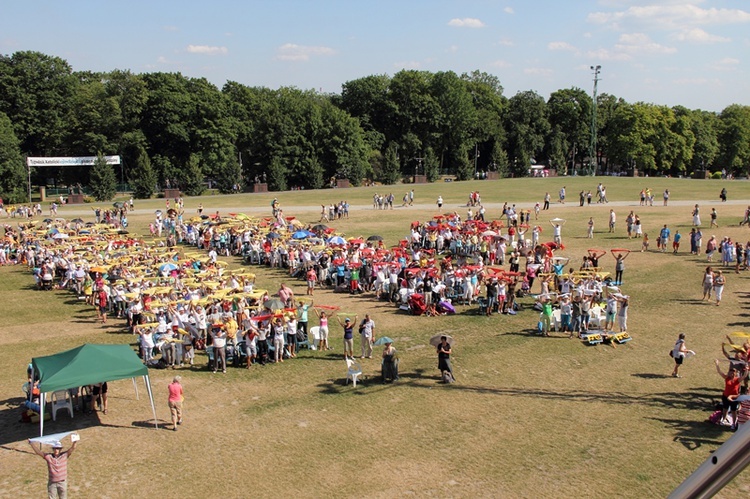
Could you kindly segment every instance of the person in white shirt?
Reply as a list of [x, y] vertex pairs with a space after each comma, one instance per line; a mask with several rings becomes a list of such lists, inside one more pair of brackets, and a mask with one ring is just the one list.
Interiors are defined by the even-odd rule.
[[211, 333], [214, 358], [214, 362], [212, 372], [216, 373], [220, 364], [223, 373], [226, 373], [226, 332], [220, 324], [214, 324], [211, 328]]

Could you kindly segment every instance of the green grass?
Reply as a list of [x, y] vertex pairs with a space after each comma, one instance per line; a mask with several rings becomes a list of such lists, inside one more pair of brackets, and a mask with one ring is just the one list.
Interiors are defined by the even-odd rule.
[[[614, 349], [608, 346], [589, 347], [563, 337], [542, 338], [529, 335], [539, 315], [527, 309], [516, 316], [481, 317], [465, 306], [456, 317], [430, 318], [409, 316], [367, 295], [352, 297], [316, 291], [316, 303], [339, 304], [343, 310], [373, 314], [379, 334], [393, 337], [401, 357], [402, 381], [392, 386], [377, 383], [379, 361], [362, 361], [367, 379], [356, 389], [345, 385], [339, 327], [331, 327], [334, 352], [302, 352], [297, 360], [247, 371], [232, 368], [224, 377], [199, 369], [181, 371], [186, 389], [186, 424], [176, 433], [148, 429], [150, 412], [143, 396], [136, 402], [129, 382], [113, 382], [109, 416], [72, 420], [84, 439], [70, 466], [72, 487], [79, 496], [186, 495], [211, 497], [249, 495], [357, 496], [664, 497], [731, 434], [704, 422], [721, 393], [722, 382], [713, 368], [724, 334], [748, 329], [747, 274], [730, 273], [721, 308], [700, 302], [703, 257], [690, 256], [687, 238], [680, 255], [633, 252], [627, 260], [624, 291], [631, 295], [629, 331], [634, 341]], [[479, 189], [486, 203], [533, 203], [565, 184], [572, 203], [581, 188], [594, 189], [602, 179], [612, 201], [628, 201], [629, 206], [617, 206], [618, 232], [613, 236], [606, 233], [607, 206], [553, 208], [543, 219], [564, 216], [565, 255], [577, 264], [587, 247], [640, 249], [640, 242], [624, 238], [624, 220], [630, 208], [639, 213], [655, 247], [655, 230], [665, 223], [688, 235], [690, 223], [689, 205], [638, 208], [639, 189], [651, 185], [660, 206], [662, 189], [669, 187], [672, 201], [715, 200], [725, 184], [731, 200], [743, 198], [750, 204], [750, 183], [671, 179], [614, 179], [568, 178], [452, 183], [416, 187], [418, 207], [378, 213], [367, 206], [354, 208], [351, 219], [330, 224], [348, 235], [382, 234], [390, 245], [407, 234], [410, 221], [430, 218], [439, 193], [463, 215], [469, 190]], [[93, 312], [61, 293], [30, 290], [31, 277], [16, 268], [0, 268], [0, 296], [6, 324], [30, 324], [6, 334], [1, 329], [0, 370], [3, 400], [15, 401], [28, 358], [75, 346], [85, 341], [131, 342], [133, 338], [93, 323]], [[45, 476], [42, 460], [9, 449], [26, 450], [23, 439], [34, 434], [34, 428], [16, 424], [16, 410], [10, 402], [1, 412], [0, 491], [42, 490]], [[301, 209], [346, 195], [353, 205], [366, 204], [380, 187], [278, 194], [283, 207], [306, 221], [314, 221], [317, 213]], [[454, 365], [459, 383], [448, 386], [438, 384], [435, 353], [426, 340], [442, 330], [456, 337]], [[737, 227], [744, 205], [716, 203], [722, 228], [704, 233], [750, 240], [749, 229]], [[265, 210], [273, 194], [202, 198], [206, 210], [226, 207]], [[684, 379], [669, 378], [673, 363], [667, 354], [679, 332], [687, 332], [687, 345], [699, 354], [682, 368]], [[166, 386], [173, 371], [152, 371], [160, 419], [166, 420]], [[140, 231], [162, 201], [139, 202], [130, 222]], [[725, 488], [721, 497], [747, 497], [750, 486], [746, 473]], [[283, 273], [257, 268], [259, 285], [275, 291]], [[588, 217], [594, 215], [598, 229], [593, 242], [584, 238]], [[72, 425], [65, 416], [49, 431], [65, 431]], [[605, 256], [602, 265], [613, 271], [613, 258]], [[705, 223], [711, 204], [701, 202]], [[499, 206], [491, 206], [488, 215], [497, 219]], [[187, 207], [192, 211], [199, 200], [187, 198]], [[289, 281], [302, 293], [301, 281]]]

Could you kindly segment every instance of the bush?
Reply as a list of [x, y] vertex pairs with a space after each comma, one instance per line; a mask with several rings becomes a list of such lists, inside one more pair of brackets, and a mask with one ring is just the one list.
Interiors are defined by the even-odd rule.
[[722, 175], [721, 171], [716, 171], [711, 174], [711, 179], [716, 180], [720, 180], [722, 179]]

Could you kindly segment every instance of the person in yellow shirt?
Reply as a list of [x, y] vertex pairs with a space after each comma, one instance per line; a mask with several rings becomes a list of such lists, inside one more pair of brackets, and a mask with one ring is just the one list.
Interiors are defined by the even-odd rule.
[[239, 327], [233, 315], [228, 313], [224, 317], [224, 326], [226, 333], [227, 337], [227, 341], [231, 343], [235, 348], [237, 344], [237, 334]]

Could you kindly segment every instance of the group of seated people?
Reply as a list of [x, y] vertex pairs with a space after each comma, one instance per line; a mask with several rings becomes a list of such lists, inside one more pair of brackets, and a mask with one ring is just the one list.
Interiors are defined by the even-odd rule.
[[[108, 386], [107, 382], [102, 382], [91, 385], [88, 385], [67, 389], [67, 396], [70, 397], [73, 409], [82, 412], [86, 414], [90, 414], [98, 410], [103, 412], [106, 416], [108, 412]], [[41, 392], [39, 388], [39, 380], [32, 375], [32, 366], [28, 367], [28, 382], [23, 386], [27, 396], [23, 404], [24, 408], [38, 415], [41, 415]]]

